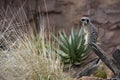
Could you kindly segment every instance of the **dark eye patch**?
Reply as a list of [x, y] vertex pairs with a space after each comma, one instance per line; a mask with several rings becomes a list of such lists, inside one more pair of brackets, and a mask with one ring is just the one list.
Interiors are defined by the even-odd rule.
[[87, 19], [87, 23], [89, 23], [89, 19]]
[[87, 19], [81, 19], [81, 21], [85, 21]]

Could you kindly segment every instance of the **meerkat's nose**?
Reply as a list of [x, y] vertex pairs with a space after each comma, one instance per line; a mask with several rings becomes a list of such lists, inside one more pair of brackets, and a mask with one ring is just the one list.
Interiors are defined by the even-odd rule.
[[88, 24], [87, 19], [81, 19], [80, 21], [82, 25], [84, 25]]

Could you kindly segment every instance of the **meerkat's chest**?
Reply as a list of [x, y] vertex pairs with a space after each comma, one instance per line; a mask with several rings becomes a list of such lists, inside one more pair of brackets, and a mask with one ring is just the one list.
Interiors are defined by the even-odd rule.
[[85, 37], [84, 35], [85, 39], [85, 44], [87, 44], [88, 43], [89, 33], [85, 28], [84, 31]]

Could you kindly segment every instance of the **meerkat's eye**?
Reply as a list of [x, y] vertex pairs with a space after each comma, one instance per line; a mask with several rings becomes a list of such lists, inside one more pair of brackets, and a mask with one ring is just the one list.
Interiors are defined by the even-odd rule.
[[85, 20], [88, 22], [86, 23], [89, 23], [89, 19]]
[[85, 19], [81, 19], [81, 22], [85, 21]]
[[89, 19], [86, 20], [88, 24], [90, 21]]

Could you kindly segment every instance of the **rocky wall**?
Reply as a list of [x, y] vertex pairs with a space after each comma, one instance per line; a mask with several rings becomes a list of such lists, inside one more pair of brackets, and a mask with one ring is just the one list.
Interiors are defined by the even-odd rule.
[[[46, 1], [47, 8], [47, 12], [45, 8], [44, 2], [43, 3], [41, 6], [41, 12], [46, 13], [48, 13], [50, 26], [55, 28], [55, 30], [65, 29], [65, 30], [69, 32], [72, 26], [77, 24], [82, 16], [86, 15], [86, 16], [90, 17], [94, 25], [98, 28], [99, 32], [99, 41], [101, 44], [102, 49], [106, 51], [109, 55], [110, 54], [114, 51], [115, 48], [120, 48], [120, 0], [42, 0], [45, 1]], [[74, 27], [76, 27], [75, 25]]]
[[[34, 6], [38, 5], [40, 7], [37, 12], [43, 15], [46, 21], [46, 24], [49, 24], [49, 28], [54, 29], [56, 31], [64, 29], [68, 32], [69, 32], [72, 26], [76, 27], [81, 17], [85, 15], [91, 18], [93, 24], [98, 28], [99, 32], [99, 41], [102, 48], [103, 49], [109, 54], [111, 54], [115, 48], [120, 48], [120, 0], [27, 0], [26, 4], [25, 5], [26, 12], [30, 13], [29, 14], [29, 17], [31, 18], [30, 16], [33, 15], [33, 11], [34, 12], [36, 7]], [[0, 4], [3, 5], [3, 2], [6, 0], [0, 0]], [[9, 2], [12, 1], [14, 2], [16, 0], [8, 0]], [[25, 0], [20, 0], [23, 1]]]

